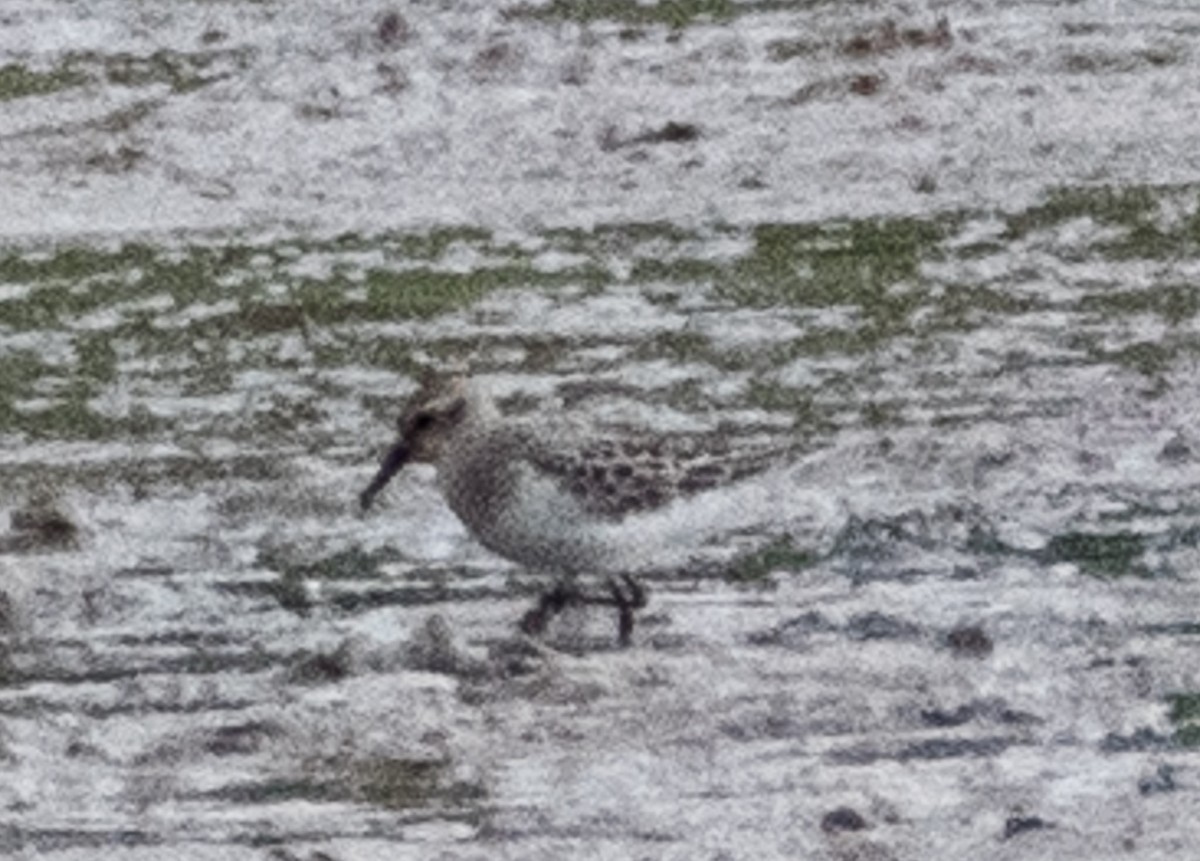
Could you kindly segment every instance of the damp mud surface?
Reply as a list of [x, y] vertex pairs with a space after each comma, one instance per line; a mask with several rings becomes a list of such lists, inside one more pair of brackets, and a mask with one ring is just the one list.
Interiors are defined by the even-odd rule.
[[[1200, 128], [1195, 123], [1200, 15], [1183, 3], [617, 2], [541, 3], [13, 2], [0, 12], [0, 641], [0, 856], [67, 859], [705, 859], [1163, 859], [1195, 856], [1200, 836], [1200, 574]], [[690, 558], [652, 571], [631, 648], [616, 649], [613, 614], [594, 607], [566, 612], [537, 644], [516, 636], [516, 623], [548, 582], [481, 549], [442, 503], [426, 466], [404, 471], [363, 515], [357, 504], [424, 369], [470, 366], [512, 415], [562, 411], [610, 429], [790, 440], [794, 454], [771, 472], [771, 494], [729, 490], [730, 528], [698, 535]]]

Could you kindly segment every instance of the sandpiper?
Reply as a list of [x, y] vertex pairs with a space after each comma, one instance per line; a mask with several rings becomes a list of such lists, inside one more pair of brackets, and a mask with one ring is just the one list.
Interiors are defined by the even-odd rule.
[[[525, 419], [505, 418], [479, 383], [455, 376], [444, 383], [427, 381], [398, 418], [400, 438], [389, 450], [373, 480], [359, 497], [366, 511], [390, 479], [409, 461], [436, 464], [438, 485], [450, 507], [483, 546], [532, 570], [559, 575], [557, 583], [521, 621], [521, 630], [532, 635], [540, 634], [551, 617], [570, 603], [615, 605], [618, 612], [618, 640], [628, 646], [634, 626], [634, 611], [646, 605], [646, 594], [631, 573], [664, 539], [648, 522], [675, 504], [764, 471], [779, 459], [779, 445], [734, 452], [724, 437], [684, 435], [666, 437], [602, 433], [567, 418], [540, 416]], [[575, 574], [608, 574], [608, 594], [588, 597], [575, 585]], [[676, 533], [690, 531], [686, 513], [682, 521], [676, 518]], [[659, 527], [671, 521], [660, 518]]]

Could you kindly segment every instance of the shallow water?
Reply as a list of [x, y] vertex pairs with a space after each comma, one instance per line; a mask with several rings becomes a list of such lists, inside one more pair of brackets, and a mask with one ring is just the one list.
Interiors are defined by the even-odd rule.
[[[380, 6], [114, 2], [6, 6], [0, 164], [10, 203], [0, 223], [0, 592], [0, 756], [0, 849], [17, 857], [222, 858], [1183, 858], [1196, 843], [1200, 685], [1195, 665], [1200, 443], [1196, 433], [1198, 171], [1193, 122], [1195, 13], [1169, 4], [901, 4], [579, 5], [584, 21], [487, 6]], [[697, 546], [691, 563], [654, 573], [633, 649], [617, 651], [608, 613], [568, 613], [537, 652], [512, 638], [540, 583], [471, 542], [420, 467], [401, 475], [365, 518], [354, 505], [422, 368], [468, 363], [513, 413], [560, 409], [605, 425], [794, 439], [798, 453], [778, 474], [782, 497], [729, 496], [750, 527]]]

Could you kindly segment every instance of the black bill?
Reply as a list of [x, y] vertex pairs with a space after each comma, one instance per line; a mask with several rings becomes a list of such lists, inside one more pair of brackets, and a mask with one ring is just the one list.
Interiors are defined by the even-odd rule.
[[382, 463], [377, 473], [369, 485], [360, 495], [359, 499], [361, 507], [364, 511], [369, 509], [378, 493], [384, 488], [391, 479], [404, 465], [409, 457], [409, 449], [404, 441], [400, 441], [391, 448]]

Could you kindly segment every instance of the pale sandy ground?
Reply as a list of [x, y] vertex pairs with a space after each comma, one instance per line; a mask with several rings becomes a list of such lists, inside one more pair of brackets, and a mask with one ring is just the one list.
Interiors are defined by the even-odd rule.
[[[178, 491], [158, 480], [146, 496], [128, 472], [197, 453], [219, 464], [241, 452], [225, 439], [141, 449], [110, 442], [8, 446], [0, 463], [44, 465], [62, 511], [83, 530], [72, 547], [0, 555], [8, 660], [24, 680], [0, 690], [0, 855], [73, 859], [563, 859], [1183, 859], [1199, 846], [1197, 753], [1173, 744], [1166, 696], [1198, 690], [1195, 546], [1183, 538], [1200, 504], [1196, 451], [1194, 367], [1170, 369], [1168, 396], [1148, 402], [1137, 377], [1113, 368], [1032, 363], [1019, 374], [992, 374], [1015, 350], [1046, 359], [1069, 353], [1064, 331], [1088, 325], [1118, 341], [1101, 320], [1033, 318], [956, 336], [943, 355], [876, 355], [878, 390], [895, 392], [910, 423], [895, 433], [838, 427], [788, 472], [795, 494], [762, 518], [818, 558], [808, 569], [773, 573], [769, 587], [730, 585], [711, 564], [650, 580], [653, 597], [632, 650], [611, 650], [609, 618], [568, 617], [543, 655], [502, 656], [530, 596], [528, 582], [469, 542], [419, 470], [391, 489], [375, 515], [361, 519], [352, 503], [389, 431], [354, 403], [330, 420], [337, 446], [281, 445], [274, 474], [256, 482], [225, 474]], [[12, 2], [0, 10], [0, 52], [10, 61], [50, 69], [65, 52], [196, 51], [210, 32], [220, 81], [191, 91], [99, 84], [3, 104], [0, 119], [1, 232], [15, 242], [309, 235], [475, 223], [524, 239], [547, 227], [661, 219], [683, 225], [1022, 208], [1054, 185], [1188, 182], [1200, 175], [1195, 12], [1166, 2], [825, 4], [623, 41], [615, 23], [544, 25], [505, 20], [494, 6], [429, 3], [398, 7], [412, 33], [395, 44], [378, 39], [379, 3]], [[1103, 268], [1063, 253], [1096, 228], [1085, 222], [976, 263], [927, 267], [930, 279], [991, 279], [1033, 268], [1020, 288], [1052, 294], [1097, 278], [1190, 277], [1188, 260]], [[497, 299], [486, 322], [463, 315], [361, 331], [363, 339], [529, 332], [547, 322], [639, 334], [680, 315], [619, 295], [598, 314]], [[1149, 541], [1145, 563], [1162, 577], [1105, 579], [1048, 559], [1052, 536], [1099, 526], [1116, 516]], [[361, 579], [302, 581], [313, 609], [302, 615], [280, 605], [267, 550], [295, 566], [356, 547], [396, 553]], [[945, 15], [953, 41], [852, 58], [835, 47], [887, 19], [927, 30]], [[628, 143], [670, 120], [697, 124], [701, 138], [685, 145]], [[230, 405], [164, 396], [184, 424]], [[551, 376], [497, 380], [536, 399], [555, 394]], [[818, 46], [794, 60], [772, 60], [767, 45], [784, 38]], [[630, 367], [613, 374], [650, 393], [662, 369]], [[1, 496], [12, 536], [31, 490]], [[990, 648], [955, 648], [952, 631], [980, 627]], [[863, 97], [850, 88], [861, 75], [880, 75], [881, 90]], [[397, 381], [362, 373], [362, 391], [386, 392]], [[770, 331], [766, 315], [744, 320], [749, 336]], [[116, 478], [95, 478], [104, 461], [120, 465]], [[934, 426], [948, 412], [972, 421]]]

